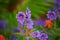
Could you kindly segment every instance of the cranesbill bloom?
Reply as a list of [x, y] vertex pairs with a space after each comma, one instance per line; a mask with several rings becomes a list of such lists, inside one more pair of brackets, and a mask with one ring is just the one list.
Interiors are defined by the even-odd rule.
[[34, 30], [31, 34], [30, 32], [30, 36], [32, 36], [34, 38], [38, 37], [40, 34], [40, 33], [37, 29], [35, 32]]
[[34, 20], [34, 25], [41, 26], [39, 25], [44, 26], [45, 24], [45, 19], [40, 18], [36, 18], [38, 19]]
[[55, 12], [53, 11], [48, 11], [47, 18], [49, 18], [51, 20], [55, 20], [56, 18], [57, 17]]
[[26, 23], [26, 27], [29, 29], [33, 29], [33, 21], [31, 19], [27, 19]]
[[23, 25], [24, 19], [25, 21], [26, 16], [24, 12], [18, 12], [18, 14], [16, 14], [17, 21]]
[[55, 5], [58, 10], [60, 8], [60, 4], [58, 3], [55, 4]]
[[2, 29], [5, 25], [6, 27], [6, 21], [4, 19], [0, 18], [0, 29]]
[[60, 3], [60, 0], [55, 0], [56, 5], [58, 3]]
[[34, 25], [39, 26], [40, 25], [40, 21], [38, 17], [37, 19], [34, 20]]
[[41, 34], [38, 38], [41, 40], [47, 40], [48, 39], [48, 35], [45, 33], [41, 33]]
[[43, 26], [45, 25], [45, 19], [41, 19], [40, 17], [40, 25]]
[[30, 9], [27, 8], [26, 11], [26, 18], [30, 18], [31, 17], [31, 13], [30, 15], [31, 12]]

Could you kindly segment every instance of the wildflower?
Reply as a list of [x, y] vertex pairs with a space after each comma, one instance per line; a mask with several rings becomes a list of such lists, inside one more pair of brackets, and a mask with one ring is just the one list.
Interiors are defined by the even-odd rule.
[[30, 19], [29, 18], [26, 22], [26, 27], [29, 29], [33, 29], [33, 21]]
[[0, 34], [0, 40], [5, 40], [5, 37], [4, 36]]
[[56, 5], [58, 3], [59, 5], [60, 1], [60, 0], [55, 0]]
[[40, 25], [43, 26], [45, 25], [45, 19], [41, 19], [40, 17]]
[[48, 35], [45, 33], [41, 33], [41, 34], [38, 38], [41, 40], [47, 40], [48, 39]]
[[5, 25], [6, 27], [6, 21], [4, 19], [0, 18], [0, 29], [2, 29]]
[[18, 12], [18, 14], [16, 14], [17, 21], [23, 25], [24, 21], [26, 16], [24, 12]]
[[46, 20], [45, 23], [45, 28], [47, 26], [51, 28], [52, 24], [53, 24], [51, 20]]
[[44, 26], [45, 22], [45, 19], [39, 18], [34, 21], [34, 25], [41, 26], [39, 25]]
[[31, 12], [27, 7], [26, 12], [26, 18], [30, 18], [31, 16], [30, 12], [31, 14]]
[[53, 11], [48, 11], [47, 18], [49, 18], [51, 20], [55, 20], [56, 18], [57, 17], [55, 12]]
[[57, 9], [59, 9], [60, 7], [60, 3], [57, 3], [55, 4]]
[[37, 19], [34, 20], [34, 25], [39, 26], [40, 25], [40, 21], [38, 17]]
[[34, 38], [38, 37], [40, 33], [37, 29], [35, 32], [34, 30], [31, 34], [30, 32], [30, 36], [32, 36]]

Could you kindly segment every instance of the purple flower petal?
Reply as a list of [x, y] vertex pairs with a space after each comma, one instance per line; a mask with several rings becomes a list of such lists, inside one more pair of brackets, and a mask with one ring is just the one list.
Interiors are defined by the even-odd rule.
[[40, 25], [40, 21], [38, 17], [37, 19], [34, 20], [34, 25], [40, 26], [38, 25]]
[[45, 24], [45, 19], [40, 19], [42, 18], [38, 19], [40, 18], [36, 19], [34, 22], [34, 25], [41, 26], [39, 25], [44, 26]]
[[30, 32], [30, 36], [32, 36], [34, 38], [38, 37], [40, 34], [40, 33], [37, 29], [35, 32], [34, 30], [31, 34]]
[[6, 20], [5, 20], [2, 18], [0, 18], [0, 29], [2, 29], [5, 25], [6, 27]]
[[33, 27], [33, 21], [31, 19], [27, 19], [26, 23], [26, 27], [30, 29], [34, 28]]
[[18, 12], [18, 14], [16, 14], [17, 21], [23, 25], [24, 19], [25, 21], [26, 16], [24, 12]]
[[38, 38], [41, 40], [45, 39], [46, 40], [48, 39], [48, 35], [45, 33], [41, 33], [41, 34]]
[[56, 18], [57, 17], [55, 12], [53, 11], [48, 11], [47, 18], [49, 18], [51, 20], [55, 20]]
[[26, 18], [30, 18], [31, 17], [31, 13], [30, 15], [31, 12], [30, 9], [27, 8], [26, 11]]
[[43, 26], [45, 25], [45, 20], [47, 19], [40, 19], [40, 25]]
[[55, 0], [55, 3], [60, 3], [60, 0]]

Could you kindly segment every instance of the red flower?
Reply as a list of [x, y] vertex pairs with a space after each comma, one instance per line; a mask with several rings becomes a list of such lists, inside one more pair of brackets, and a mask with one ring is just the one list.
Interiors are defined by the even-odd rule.
[[45, 27], [49, 26], [47, 27], [50, 28], [51, 28], [53, 23], [52, 22], [51, 20], [46, 20], [45, 23]]
[[0, 40], [5, 40], [4, 36], [0, 34]]

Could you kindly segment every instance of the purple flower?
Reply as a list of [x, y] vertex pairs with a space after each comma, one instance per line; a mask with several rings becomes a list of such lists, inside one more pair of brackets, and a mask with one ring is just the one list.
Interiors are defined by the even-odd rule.
[[0, 29], [2, 29], [5, 25], [6, 27], [6, 20], [5, 20], [1, 18], [0, 19]]
[[37, 19], [34, 20], [34, 25], [40, 26], [38, 25], [40, 25], [40, 21], [38, 17]]
[[27, 7], [26, 12], [26, 18], [30, 18], [31, 16], [30, 12], [31, 14], [31, 12]]
[[34, 23], [35, 25], [40, 26], [40, 25], [43, 26], [45, 25], [45, 19], [41, 19], [41, 17], [39, 20], [39, 18], [35, 20]]
[[57, 17], [55, 12], [53, 11], [48, 11], [47, 18], [49, 18], [51, 20], [55, 20], [56, 18]]
[[43, 26], [45, 25], [45, 20], [47, 19], [41, 19], [40, 17], [40, 25]]
[[60, 8], [60, 4], [58, 3], [55, 4], [57, 9]]
[[16, 14], [17, 21], [23, 25], [24, 21], [26, 17], [26, 16], [24, 12], [18, 12], [18, 14]]
[[26, 27], [30, 29], [33, 29], [33, 21], [31, 19], [27, 19], [26, 23]]
[[55, 0], [55, 3], [60, 3], [60, 0]]
[[56, 6], [57, 11], [60, 12], [60, 4], [57, 3]]
[[55, 0], [55, 4], [57, 9], [59, 9], [60, 7], [60, 0]]
[[37, 29], [35, 32], [34, 30], [31, 34], [30, 32], [30, 36], [32, 36], [34, 38], [38, 37], [40, 34], [40, 33]]
[[29, 37], [26, 37], [26, 40], [29, 40]]
[[45, 33], [41, 33], [38, 38], [41, 40], [47, 40], [48, 39], [48, 35]]

